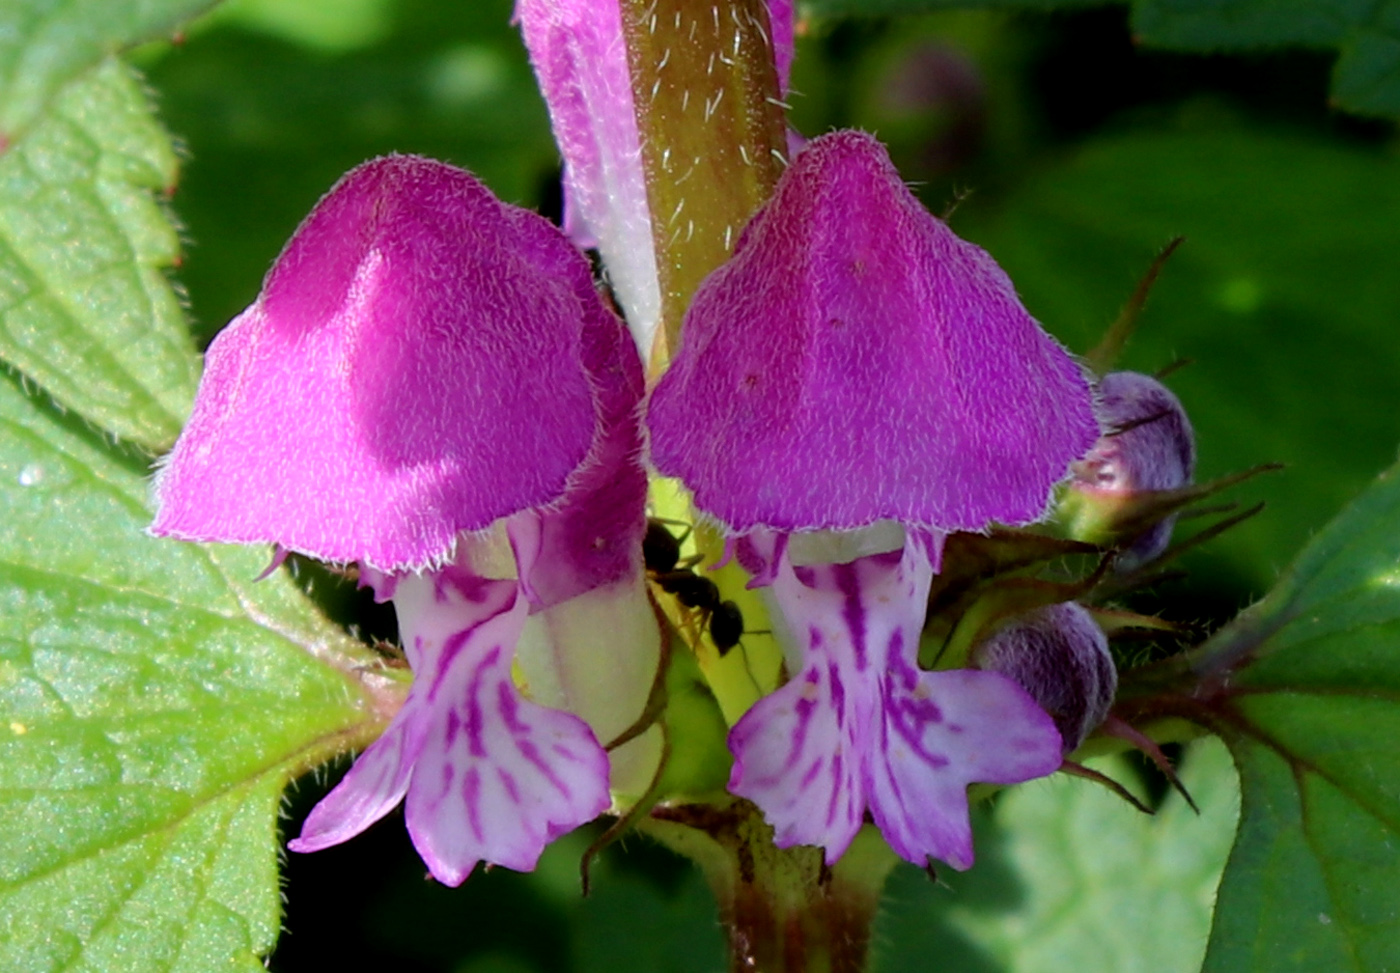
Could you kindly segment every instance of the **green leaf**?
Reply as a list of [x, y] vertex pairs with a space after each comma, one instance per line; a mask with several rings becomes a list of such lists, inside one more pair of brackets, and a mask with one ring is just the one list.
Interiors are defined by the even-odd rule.
[[1400, 886], [1400, 666], [1400, 472], [1393, 468], [1310, 543], [1272, 595], [1221, 631], [1180, 666], [1191, 679], [1184, 692], [1128, 701], [1143, 713], [1184, 715], [1220, 733], [1231, 749], [1241, 772], [1243, 810], [1239, 834], [1223, 882], [1205, 970], [1221, 973], [1390, 970], [1400, 951], [1400, 916], [1394, 891]]
[[1031, 311], [1075, 351], [1091, 349], [1161, 247], [1176, 233], [1187, 237], [1156, 284], [1122, 366], [1152, 373], [1183, 357], [1194, 362], [1168, 379], [1196, 425], [1201, 480], [1277, 460], [1289, 469], [1233, 492], [1229, 499], [1269, 501], [1264, 514], [1212, 543], [1195, 570], [1230, 569], [1243, 583], [1263, 592], [1311, 533], [1391, 461], [1400, 431], [1400, 412], [1375, 405], [1393, 401], [1400, 356], [1392, 323], [1400, 319], [1400, 275], [1375, 272], [1400, 250], [1400, 170], [1388, 156], [1300, 137], [1250, 132], [1211, 122], [1194, 131], [1136, 132], [1090, 142], [1067, 152], [1005, 197], [973, 195], [954, 216], [953, 228], [986, 247], [1011, 276]]
[[7, 0], [0, 8], [0, 148], [17, 140], [26, 128], [44, 113], [48, 104], [64, 86], [109, 56], [132, 45], [173, 31], [179, 23], [214, 5], [217, 0]]
[[1400, 2], [1364, 0], [1135, 0], [1133, 18], [1133, 32], [1144, 44], [1179, 50], [1204, 51], [1243, 50], [1295, 45], [1339, 50], [1333, 76], [1333, 98], [1339, 106], [1361, 114], [1400, 116]]
[[281, 789], [290, 777], [375, 732], [380, 720], [353, 671], [367, 655], [312, 614], [309, 604], [283, 575], [253, 585], [267, 552], [201, 547], [145, 537], [145, 486], [138, 464], [123, 461], [89, 426], [29, 398], [9, 375], [0, 378], [0, 595], [0, 867], [0, 968], [9, 971], [258, 969], [279, 928], [276, 825]]
[[152, 192], [173, 187], [177, 161], [170, 140], [155, 121], [137, 78], [115, 59], [86, 74], [65, 89], [26, 138], [0, 157], [0, 356], [47, 389], [58, 400], [120, 436], [155, 451], [171, 444], [191, 405], [199, 367], [177, 298], [162, 270], [177, 261], [179, 238]]
[[[1291, 46], [1336, 50], [1339, 56], [1333, 71], [1332, 98], [1337, 106], [1359, 114], [1400, 117], [1400, 0], [1138, 0], [1132, 0], [1132, 28], [1134, 40], [1146, 46], [1178, 51], [1219, 52], [1255, 51]], [[1080, 9], [1107, 5], [1108, 0], [803, 0], [802, 11], [818, 17], [914, 15], [949, 9], [988, 9], [1042, 11]]]
[[[1202, 811], [1198, 817], [1175, 792], [1169, 793], [1155, 816], [1147, 817], [1101, 786], [1061, 775], [1004, 791], [977, 836], [978, 862], [970, 873], [939, 876], [951, 889], [933, 886], [922, 873], [910, 868], [897, 874], [885, 898], [891, 905], [882, 930], [897, 947], [884, 949], [878, 970], [919, 969], [918, 956], [938, 955], [949, 970], [1048, 973], [1112, 970], [1118, 973], [1196, 973], [1211, 923], [1212, 905], [1238, 817], [1239, 792], [1228, 752], [1215, 740], [1201, 740], [1186, 753], [1181, 776]], [[1093, 767], [1119, 780], [1132, 780], [1133, 772], [1121, 757], [1093, 761]]]
[[[1057, 776], [1037, 785], [1013, 789], [997, 804], [996, 820], [1007, 836], [1005, 853], [1024, 887], [1024, 898], [1011, 917], [954, 907], [952, 919], [1012, 971], [1078, 971], [1098, 968], [1123, 973], [1194, 973], [1199, 969], [1217, 889], [1239, 813], [1238, 788], [1228, 752], [1216, 741], [1204, 740], [1192, 747], [1182, 767], [1183, 781], [1202, 811], [1199, 817], [1175, 791], [1168, 794], [1155, 817], [1144, 816], [1108, 790], [1085, 781]], [[1125, 760], [1094, 761], [1093, 767], [1119, 780], [1132, 779]]]

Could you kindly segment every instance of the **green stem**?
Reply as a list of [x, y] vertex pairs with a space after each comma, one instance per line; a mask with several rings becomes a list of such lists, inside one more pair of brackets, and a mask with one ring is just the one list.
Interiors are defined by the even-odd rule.
[[728, 258], [737, 237], [753, 213], [771, 194], [785, 161], [786, 135], [765, 0], [621, 0], [662, 298], [661, 320], [650, 366], [657, 375], [678, 346], [682, 316], [701, 280]]
[[871, 930], [885, 880], [897, 859], [872, 828], [865, 828], [836, 866], [826, 867], [819, 849], [804, 847], [782, 850], [774, 846], [772, 832], [753, 805], [740, 799], [724, 805], [686, 805], [656, 808], [641, 828], [664, 844], [698, 862], [716, 896], [730, 945], [730, 969], [736, 973], [863, 973], [868, 969]]

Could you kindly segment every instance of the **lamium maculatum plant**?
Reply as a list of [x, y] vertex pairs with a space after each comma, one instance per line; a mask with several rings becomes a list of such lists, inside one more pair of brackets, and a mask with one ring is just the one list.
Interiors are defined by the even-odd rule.
[[[348, 840], [403, 801], [413, 842], [438, 881], [460, 885], [480, 861], [528, 871], [550, 840], [610, 810], [645, 828], [649, 818], [715, 837], [707, 817], [752, 820], [742, 843], [836, 867], [865, 826], [905, 861], [967, 869], [974, 859], [966, 790], [971, 783], [1009, 785], [1052, 773], [1107, 712], [1115, 683], [1112, 659], [1091, 617], [1073, 605], [1038, 609], [1046, 620], [999, 632], [977, 651], [921, 662], [933, 580], [949, 566], [948, 540], [1045, 522], [1058, 488], [1077, 468], [1101, 471], [1152, 428], [1106, 377], [1100, 385], [1028, 315], [996, 262], [927, 212], [904, 185], [877, 139], [838, 131], [800, 145], [719, 264], [687, 299], [675, 349], [656, 351], [663, 305], [656, 263], [690, 258], [654, 231], [650, 183], [634, 100], [625, 10], [612, 3], [524, 3], [518, 11], [565, 152], [568, 236], [533, 214], [498, 202], [470, 173], [405, 155], [369, 161], [336, 184], [292, 237], [254, 304], [214, 340], [192, 418], [157, 479], [154, 534], [198, 541], [254, 543], [358, 568], [361, 583], [395, 606], [413, 684], [397, 716], [310, 816], [290, 848], [306, 853]], [[697, 519], [764, 594], [781, 661], [777, 681], [747, 707], [719, 698], [715, 712], [741, 712], [727, 735], [732, 768], [723, 790], [667, 779], [665, 754], [646, 733], [666, 715], [648, 702], [665, 654], [705, 652], [653, 607], [678, 591], [643, 583], [647, 468], [683, 487]], [[800, 951], [858, 968], [886, 864], [841, 879], [856, 888], [840, 946], [811, 927]], [[773, 84], [785, 65], [791, 10], [750, 10], [749, 71], [731, 84]], [[754, 903], [725, 902], [736, 945], [776, 969], [800, 962], [787, 946], [754, 938]], [[576, 244], [598, 245], [633, 331], [607, 307]], [[834, 880], [820, 869], [770, 898], [816, 901]], [[1025, 633], [1073, 624], [1090, 642], [1081, 650]], [[1145, 560], [1162, 553], [1169, 520], [1130, 542]], [[1176, 405], [1171, 428], [1190, 430]]]
[[[873, 927], [887, 877], [903, 861], [934, 876], [973, 868], [975, 805], [1060, 773], [1151, 810], [1094, 757], [1138, 750], [1198, 809], [1175, 770], [1176, 745], [1212, 732], [1242, 761], [1258, 746], [1286, 756], [1299, 782], [1332, 765], [1327, 719], [1307, 721], [1303, 743], [1282, 732], [1265, 694], [1308, 681], [1268, 666], [1301, 625], [1331, 632], [1309, 584], [1361, 575], [1319, 562], [1347, 545], [1324, 540], [1261, 606], [1217, 631], [1143, 614], [1135, 595], [1169, 577], [1176, 558], [1258, 512], [1216, 502], [1217, 494], [1268, 466], [1197, 484], [1197, 431], [1164, 376], [1117, 369], [1115, 361], [1172, 243], [1098, 348], [1077, 354], [1041, 327], [996, 259], [924, 208], [877, 135], [854, 128], [801, 134], [788, 117], [797, 20], [790, 0], [516, 0], [515, 18], [562, 157], [560, 222], [503, 201], [471, 171], [421, 155], [390, 153], [360, 163], [333, 184], [291, 235], [251, 304], [212, 338], [183, 432], [151, 437], [151, 550], [206, 553], [225, 587], [210, 614], [242, 612], [279, 639], [296, 627], [257, 603], [291, 562], [351, 578], [373, 602], [392, 606], [400, 645], [345, 641], [325, 695], [359, 721], [292, 748], [276, 784], [337, 755], [349, 765], [285, 842], [298, 855], [345, 846], [400, 807], [411, 843], [435, 882], [456, 888], [492, 866], [531, 872], [554, 841], [598, 821], [581, 864], [586, 891], [596, 854], [623, 836], [640, 835], [694, 861], [715, 894], [734, 971], [869, 970]], [[1393, 586], [1392, 544], [1373, 556], [1365, 598]], [[271, 565], [239, 574], [222, 544], [252, 548]], [[9, 727], [18, 747], [44, 720], [17, 706]], [[8, 163], [9, 104], [0, 92], [0, 176]], [[13, 477], [26, 488], [50, 475], [36, 460]], [[0, 691], [22, 669], [0, 656]], [[107, 762], [135, 780], [139, 760]], [[1327, 787], [1362, 786], [1331, 770]], [[114, 746], [140, 735], [102, 729]], [[1223, 514], [1193, 534], [1178, 525]]]

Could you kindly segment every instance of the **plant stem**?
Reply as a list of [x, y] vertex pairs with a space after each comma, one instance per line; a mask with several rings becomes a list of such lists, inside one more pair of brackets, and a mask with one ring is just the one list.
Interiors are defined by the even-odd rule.
[[730, 970], [739, 973], [863, 973], [868, 967], [871, 928], [886, 877], [897, 859], [872, 829], [864, 829], [836, 866], [826, 867], [820, 850], [809, 847], [778, 849], [773, 843], [773, 834], [753, 805], [737, 798], [726, 805], [686, 805], [656, 808], [642, 830], [700, 864], [718, 900], [721, 920], [728, 934]]
[[729, 257], [735, 240], [757, 208], [768, 198], [785, 163], [786, 135], [765, 0], [621, 0], [662, 298], [661, 325], [652, 351], [651, 372], [658, 375], [678, 345], [683, 314], [700, 281]]

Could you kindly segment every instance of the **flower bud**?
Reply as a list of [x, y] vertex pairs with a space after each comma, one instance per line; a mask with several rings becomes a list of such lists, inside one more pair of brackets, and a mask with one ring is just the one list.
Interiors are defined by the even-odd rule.
[[[1168, 546], [1175, 516], [1164, 516], [1141, 528], [1142, 505], [1130, 502], [1148, 492], [1178, 489], [1192, 482], [1195, 462], [1194, 434], [1185, 412], [1176, 396], [1154, 377], [1132, 372], [1115, 372], [1104, 376], [1099, 383], [1099, 417], [1105, 431], [1088, 455], [1076, 464], [1067, 505], [1072, 532], [1083, 539], [1099, 541], [1108, 537], [1125, 542], [1120, 567], [1132, 567], [1157, 557]], [[1132, 531], [1125, 537], [1120, 536], [1125, 529]]]
[[1104, 634], [1087, 610], [1073, 601], [1038, 608], [1017, 618], [973, 649], [972, 662], [982, 669], [1004, 674], [1022, 687], [1052, 718], [1063, 739], [1063, 752], [1069, 755], [1106, 716], [1116, 694], [1117, 674]]

